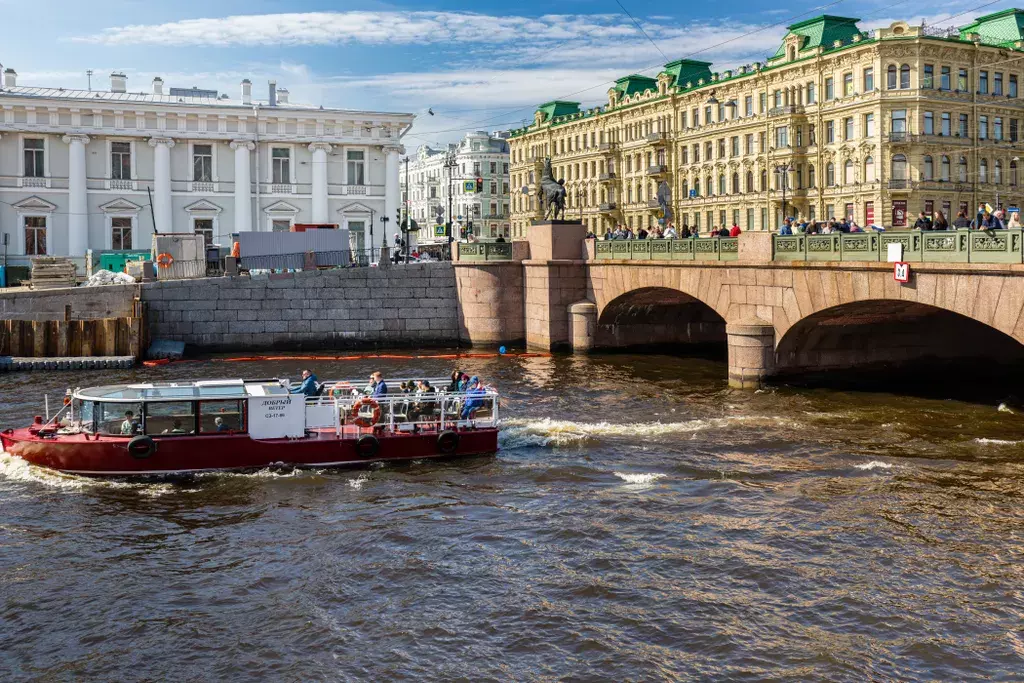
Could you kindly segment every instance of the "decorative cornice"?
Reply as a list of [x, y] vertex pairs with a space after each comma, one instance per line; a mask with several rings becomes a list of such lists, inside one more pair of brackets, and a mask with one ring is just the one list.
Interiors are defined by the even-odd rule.
[[255, 145], [252, 141], [246, 140], [232, 140], [229, 145], [232, 150], [236, 150], [240, 148], [244, 148], [250, 151], [255, 150]]
[[162, 137], [153, 137], [149, 139], [148, 144], [152, 147], [156, 147], [161, 145], [165, 146], [169, 149], [175, 147], [175, 142], [172, 138]]
[[402, 145], [390, 144], [382, 145], [382, 151], [388, 154], [392, 153], [396, 153], [399, 155], [405, 154], [405, 147]]
[[310, 152], [314, 152], [320, 150], [330, 154], [333, 148], [331, 144], [327, 142], [320, 141], [316, 141], [309, 144], [308, 148]]
[[79, 142], [85, 145], [89, 144], [90, 140], [89, 136], [82, 134], [70, 134], [62, 137], [62, 141], [66, 144], [70, 144], [73, 142]]

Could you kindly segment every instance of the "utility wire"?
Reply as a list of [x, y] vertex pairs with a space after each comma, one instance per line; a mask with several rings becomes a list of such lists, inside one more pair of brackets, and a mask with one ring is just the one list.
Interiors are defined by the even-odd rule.
[[615, 0], [620, 9], [628, 16], [639, 31], [654, 47], [662, 56], [666, 61], [670, 61], [668, 57], [646, 32], [641, 25], [624, 6], [620, 0]]

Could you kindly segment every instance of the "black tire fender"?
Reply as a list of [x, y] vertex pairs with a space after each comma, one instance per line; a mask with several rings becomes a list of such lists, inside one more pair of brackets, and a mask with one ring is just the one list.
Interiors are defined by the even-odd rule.
[[370, 458], [374, 457], [379, 453], [380, 447], [380, 442], [374, 435], [367, 434], [362, 436], [356, 441], [355, 448], [357, 455], [363, 458]]
[[127, 449], [130, 455], [136, 459], [144, 459], [149, 458], [152, 454], [156, 452], [156, 445], [154, 441], [150, 436], [140, 435], [132, 438], [127, 445]]
[[453, 454], [457, 451], [460, 439], [460, 435], [456, 431], [446, 430], [441, 433], [437, 439], [437, 447], [441, 454]]

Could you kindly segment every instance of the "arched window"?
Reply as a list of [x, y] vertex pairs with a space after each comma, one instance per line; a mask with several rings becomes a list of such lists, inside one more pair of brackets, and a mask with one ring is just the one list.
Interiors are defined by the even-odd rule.
[[923, 159], [921, 174], [921, 180], [932, 180], [934, 175], [933, 160], [931, 156], [925, 155]]
[[644, 186], [642, 182], [638, 182], [636, 188], [636, 193], [637, 201], [640, 202], [644, 201], [645, 197], [644, 196]]
[[909, 65], [905, 64], [900, 67], [900, 89], [910, 89], [910, 69]]
[[949, 182], [950, 178], [950, 160], [948, 156], [943, 155], [941, 159], [941, 180], [944, 182]]
[[719, 178], [718, 189], [718, 194], [723, 195], [727, 194], [726, 178], [725, 174], [720, 174]]
[[760, 186], [760, 190], [763, 191], [767, 190], [767, 173], [766, 169], [761, 171]]
[[887, 89], [897, 89], [897, 68], [894, 64], [887, 67]]
[[701, 196], [701, 183], [699, 177], [694, 179], [694, 183], [693, 188], [695, 196], [697, 197]]
[[960, 157], [958, 164], [958, 182], [964, 183], [967, 182], [967, 162], [965, 157]]
[[735, 172], [732, 176], [732, 194], [738, 194], [741, 192], [739, 174]]
[[994, 164], [993, 173], [993, 183], [997, 185], [1002, 184], [1002, 166], [1000, 160], [996, 160]]
[[978, 183], [988, 183], [988, 164], [987, 160], [983, 158], [979, 161]]
[[854, 164], [852, 160], [847, 160], [844, 165], [843, 185], [849, 185], [853, 184], [854, 180]]
[[875, 168], [873, 156], [868, 156], [865, 160], [864, 176], [865, 182], [874, 182], [876, 178], [875, 173]]
[[752, 171], [748, 171], [746, 174], [746, 192], [752, 192], [756, 191], [754, 185], [754, 177]]
[[1014, 161], [1010, 161], [1010, 185], [1015, 186], [1018, 184], [1017, 163]]
[[689, 197], [688, 182], [684, 179], [681, 184], [681, 189], [680, 187], [681, 195], [681, 199], [685, 199]]
[[907, 160], [905, 155], [901, 154], [893, 155], [892, 164], [891, 176], [893, 180], [904, 181], [908, 179], [907, 174]]
[[815, 188], [816, 179], [815, 174], [815, 168], [812, 163], [808, 168], [808, 188]]
[[788, 58], [791, 62], [792, 61], [796, 59], [796, 47], [791, 45], [788, 49]]
[[835, 185], [835, 168], [833, 163], [829, 162], [826, 167], [826, 186], [831, 187]]
[[712, 196], [714, 193], [714, 185], [712, 176], [707, 176], [705, 180], [705, 186], [707, 189], [708, 196]]

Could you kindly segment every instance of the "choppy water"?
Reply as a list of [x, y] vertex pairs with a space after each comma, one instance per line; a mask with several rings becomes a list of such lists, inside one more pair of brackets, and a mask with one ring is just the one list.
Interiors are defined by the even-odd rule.
[[[0, 680], [536, 681], [719, 680], [1022, 680], [1024, 668], [1024, 416], [1006, 407], [875, 394], [783, 389], [751, 394], [725, 389], [723, 364], [658, 356], [613, 356], [600, 358], [474, 359], [465, 367], [495, 381], [509, 402], [498, 456], [349, 471], [202, 476], [188, 482], [139, 484], [103, 482], [51, 474], [0, 455]], [[4, 425], [24, 423], [40, 410], [40, 391], [123, 379], [292, 374], [308, 362], [191, 364], [108, 375], [29, 374], [2, 376], [0, 411]], [[363, 376], [376, 367], [388, 374], [445, 374], [450, 360], [315, 362], [320, 377]]]

